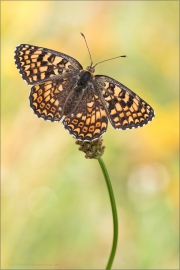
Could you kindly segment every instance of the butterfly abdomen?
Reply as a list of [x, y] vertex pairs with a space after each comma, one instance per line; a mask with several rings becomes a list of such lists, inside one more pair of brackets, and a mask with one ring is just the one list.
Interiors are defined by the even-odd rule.
[[71, 92], [68, 97], [65, 104], [64, 115], [67, 115], [73, 111], [73, 110], [79, 102], [80, 101], [82, 96], [84, 92], [83, 88], [79, 86], [76, 86]]

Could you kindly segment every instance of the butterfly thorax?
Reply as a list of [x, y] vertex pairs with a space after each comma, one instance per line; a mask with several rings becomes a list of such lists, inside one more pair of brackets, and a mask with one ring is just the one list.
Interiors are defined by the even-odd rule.
[[83, 88], [85, 88], [87, 86], [88, 82], [92, 80], [92, 76], [91, 72], [87, 71], [88, 70], [83, 70], [80, 75], [79, 79], [77, 83], [77, 85]]

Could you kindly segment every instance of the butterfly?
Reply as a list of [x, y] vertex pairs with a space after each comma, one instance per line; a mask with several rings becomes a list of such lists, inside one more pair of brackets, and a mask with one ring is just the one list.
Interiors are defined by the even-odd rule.
[[[104, 75], [94, 75], [96, 65], [93, 66], [91, 58], [91, 65], [84, 69], [78, 61], [69, 55], [49, 49], [27, 44], [22, 44], [16, 47], [14, 57], [16, 66], [20, 74], [27, 84], [32, 85], [29, 98], [31, 107], [37, 116], [51, 122], [62, 120], [65, 129], [75, 138], [82, 141], [91, 141], [96, 140], [106, 132], [109, 120], [113, 128], [122, 130], [142, 127], [151, 121], [155, 115], [152, 107], [131, 90], [119, 82], [112, 78]], [[84, 38], [87, 45], [84, 35], [82, 34]], [[87, 47], [90, 55], [88, 46]]]

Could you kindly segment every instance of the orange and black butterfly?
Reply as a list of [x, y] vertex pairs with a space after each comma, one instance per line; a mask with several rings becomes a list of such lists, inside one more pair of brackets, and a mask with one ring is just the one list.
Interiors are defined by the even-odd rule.
[[41, 47], [25, 44], [21, 44], [15, 48], [15, 63], [23, 79], [32, 86], [29, 98], [31, 107], [36, 115], [39, 117], [53, 122], [62, 120], [64, 126], [75, 139], [85, 141], [92, 141], [98, 139], [106, 132], [108, 124], [108, 118], [113, 128], [122, 130], [142, 127], [151, 121], [154, 117], [154, 112], [151, 106], [144, 101], [136, 94], [119, 82], [107, 76], [101, 75], [94, 75], [95, 69], [91, 60], [91, 65], [84, 69], [78, 61], [66, 54]]

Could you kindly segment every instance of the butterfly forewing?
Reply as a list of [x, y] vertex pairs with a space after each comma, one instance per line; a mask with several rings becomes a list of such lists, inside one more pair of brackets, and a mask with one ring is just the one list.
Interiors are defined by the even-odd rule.
[[78, 61], [71, 57], [65, 54], [48, 49], [31, 45], [26, 44], [22, 44], [17, 46], [15, 52], [15, 63], [23, 79], [29, 84], [34, 84], [51, 79], [67, 77], [73, 74], [77, 74], [82, 68]]
[[107, 76], [100, 75], [96, 75], [95, 80], [96, 88], [102, 93], [102, 97], [107, 113], [109, 119], [113, 127], [117, 129], [128, 129], [141, 127], [146, 124], [154, 118], [154, 112], [150, 105], [148, 104], [137, 95], [125, 86], [117, 81]]

